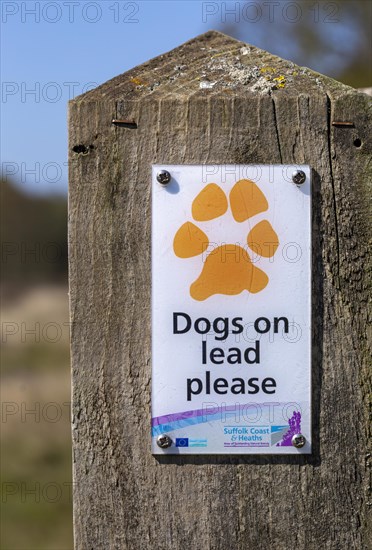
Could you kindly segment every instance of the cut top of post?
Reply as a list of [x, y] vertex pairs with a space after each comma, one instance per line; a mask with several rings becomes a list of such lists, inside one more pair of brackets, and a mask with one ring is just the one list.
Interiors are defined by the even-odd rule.
[[216, 31], [209, 31], [176, 48], [128, 71], [112, 79], [92, 90], [74, 99], [73, 102], [91, 101], [116, 99], [121, 100], [129, 99], [134, 100], [149, 97], [162, 98], [171, 96], [181, 98], [198, 95], [202, 96], [219, 94], [224, 95], [269, 95], [273, 94], [298, 95], [302, 93], [321, 92], [336, 95], [347, 92], [358, 93], [354, 89], [304, 67], [299, 67], [290, 61], [284, 60], [263, 50]]

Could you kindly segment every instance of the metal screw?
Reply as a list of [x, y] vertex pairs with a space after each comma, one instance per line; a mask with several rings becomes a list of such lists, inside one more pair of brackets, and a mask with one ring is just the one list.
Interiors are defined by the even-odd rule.
[[306, 175], [303, 171], [299, 170], [297, 170], [292, 173], [292, 180], [295, 184], [299, 185], [304, 183], [306, 180]]
[[165, 170], [160, 170], [157, 174], [157, 181], [162, 185], [166, 185], [170, 182], [171, 178], [171, 176], [169, 172]]
[[164, 448], [168, 448], [171, 446], [173, 442], [169, 435], [163, 434], [161, 434], [157, 439], [157, 445], [161, 448], [166, 449]]
[[292, 437], [291, 441], [293, 446], [297, 448], [301, 448], [305, 445], [306, 441], [306, 438], [301, 434], [296, 434]]

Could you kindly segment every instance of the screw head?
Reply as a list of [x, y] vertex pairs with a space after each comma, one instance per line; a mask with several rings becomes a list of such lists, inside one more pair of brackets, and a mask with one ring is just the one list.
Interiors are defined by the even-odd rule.
[[295, 448], [301, 448], [305, 445], [306, 441], [306, 438], [301, 434], [295, 434], [292, 438], [291, 440], [292, 444]]
[[304, 183], [306, 180], [306, 174], [301, 170], [297, 170], [292, 173], [292, 180], [295, 184], [299, 185]]
[[171, 446], [173, 442], [171, 438], [166, 434], [162, 434], [158, 436], [157, 441], [157, 445], [161, 448], [165, 449], [170, 447]]
[[170, 182], [171, 178], [171, 176], [169, 172], [165, 170], [160, 170], [157, 174], [157, 181], [162, 185], [166, 185]]

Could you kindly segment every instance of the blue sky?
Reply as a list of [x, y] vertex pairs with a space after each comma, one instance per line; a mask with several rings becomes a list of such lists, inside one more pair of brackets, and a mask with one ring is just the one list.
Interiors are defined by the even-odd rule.
[[[11, 178], [27, 192], [38, 193], [67, 193], [67, 124], [66, 117], [68, 100], [81, 93], [89, 86], [93, 87], [212, 28], [220, 28], [225, 23], [238, 23], [243, 29], [244, 15], [240, 9], [246, 2], [240, 4], [238, 15], [222, 14], [222, 2], [180, 1], [141, 1], [133, 2], [108, 0], [93, 2], [88, 0], [28, 1], [1, 1], [1, 67], [2, 89], [1, 157], [3, 174]], [[265, 47], [264, 27], [257, 22], [245, 22], [244, 31], [238, 36], [255, 45]], [[341, 32], [348, 38], [348, 45], [356, 38], [353, 31], [339, 21], [339, 25], [326, 25], [330, 40], [338, 40]], [[286, 21], [288, 31], [274, 52], [291, 59], [295, 55], [290, 37], [291, 21]], [[326, 71], [341, 59], [325, 59], [314, 69]], [[255, 2], [250, 2], [251, 9], [245, 16], [254, 20]], [[236, 7], [236, 2], [227, 2], [225, 7]], [[269, 17], [269, 12], [261, 14], [262, 20]], [[288, 12], [288, 17], [296, 17], [295, 12]]]

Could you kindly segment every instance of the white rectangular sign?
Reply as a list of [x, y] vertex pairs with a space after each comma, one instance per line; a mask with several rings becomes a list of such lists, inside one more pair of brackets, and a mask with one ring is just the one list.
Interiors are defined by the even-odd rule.
[[152, 195], [152, 452], [156, 454], [311, 454], [311, 201], [310, 168], [306, 166], [274, 165], [153, 165]]

